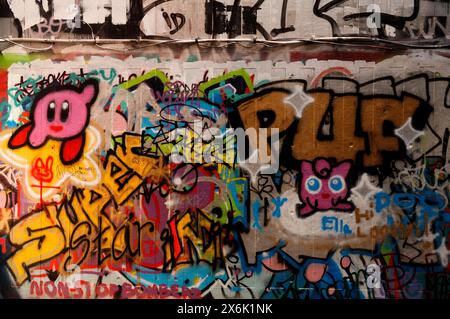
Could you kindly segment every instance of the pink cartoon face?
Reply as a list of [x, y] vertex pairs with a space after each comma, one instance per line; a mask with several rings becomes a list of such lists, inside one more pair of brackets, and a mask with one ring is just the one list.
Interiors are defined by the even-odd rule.
[[79, 93], [73, 90], [68, 89], [50, 93], [41, 98], [36, 104], [33, 114], [32, 122], [34, 123], [34, 127], [30, 133], [29, 142], [32, 147], [39, 147], [44, 144], [48, 138], [59, 140], [67, 139], [78, 135], [86, 128], [89, 118], [89, 105], [96, 94], [95, 85], [89, 84]]
[[15, 131], [11, 137], [8, 144], [11, 149], [19, 148], [27, 144], [33, 148], [38, 148], [45, 144], [48, 139], [62, 141], [60, 153], [61, 161], [65, 164], [70, 164], [80, 159], [85, 140], [85, 130], [89, 123], [90, 107], [97, 97], [98, 91], [98, 83], [92, 80], [88, 80], [79, 88], [71, 86], [63, 86], [56, 89], [52, 88], [48, 88], [40, 92], [35, 98], [31, 111], [31, 122], [24, 125]]
[[334, 165], [324, 158], [320, 158], [311, 162], [307, 161], [303, 161], [301, 165], [301, 179], [299, 189], [299, 196], [302, 203], [300, 207], [300, 216], [304, 216], [309, 215], [317, 211], [335, 210], [340, 211], [349, 211], [353, 209], [353, 205], [346, 200], [349, 194], [347, 182], [347, 177], [351, 167], [351, 161], [345, 161]]

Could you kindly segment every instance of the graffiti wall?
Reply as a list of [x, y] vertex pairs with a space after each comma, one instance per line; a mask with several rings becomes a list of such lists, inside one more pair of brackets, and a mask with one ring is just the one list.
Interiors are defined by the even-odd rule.
[[108, 38], [166, 37], [181, 39], [206, 38], [236, 38], [287, 39], [338, 36], [355, 36], [369, 37], [374, 36], [391, 40], [426, 40], [434, 39], [447, 40], [450, 35], [450, 26], [447, 18], [450, 13], [448, 1], [432, 0], [405, 0], [399, 1], [365, 0], [211, 0], [40, 0], [1, 0], [0, 5], [0, 24], [6, 27], [0, 31], [1, 36], [8, 36], [40, 38], [91, 38], [95, 37]]
[[54, 54], [24, 55], [20, 58], [5, 55], [1, 58], [0, 205], [0, 292], [3, 298], [105, 298], [194, 299], [204, 298], [309, 299], [408, 299], [449, 298], [449, 173], [450, 65], [447, 57], [427, 52], [408, 52], [376, 60], [297, 60], [293, 49], [284, 63], [269, 59], [215, 62], [201, 57], [195, 63], [181, 57], [163, 59], [146, 56], [58, 55]]

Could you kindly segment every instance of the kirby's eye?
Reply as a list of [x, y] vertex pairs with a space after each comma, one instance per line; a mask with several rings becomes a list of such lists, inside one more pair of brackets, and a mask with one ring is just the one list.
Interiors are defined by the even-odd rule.
[[317, 177], [311, 176], [306, 180], [305, 185], [310, 194], [315, 194], [319, 193], [322, 187], [322, 183], [321, 182]]
[[47, 111], [47, 119], [50, 123], [51, 122], [54, 120], [55, 116], [55, 112], [56, 106], [55, 101], [54, 103], [53, 101], [49, 103]]
[[68, 101], [64, 101], [62, 104], [61, 112], [60, 119], [61, 117], [61, 122], [65, 122], [67, 120], [69, 113], [69, 103]]
[[338, 193], [344, 190], [346, 183], [345, 185], [345, 181], [343, 177], [339, 175], [335, 175], [337, 176], [333, 176], [329, 181], [329, 189], [334, 193]]

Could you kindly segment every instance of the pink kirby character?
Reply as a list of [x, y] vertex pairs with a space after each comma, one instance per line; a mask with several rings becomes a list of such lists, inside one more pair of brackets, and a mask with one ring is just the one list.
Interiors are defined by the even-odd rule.
[[85, 142], [85, 130], [89, 124], [90, 108], [96, 99], [98, 92], [98, 82], [91, 79], [86, 81], [79, 87], [66, 85], [57, 87], [48, 87], [37, 94], [32, 104], [30, 115], [31, 121], [17, 129], [10, 138], [8, 145], [11, 149], [16, 149], [28, 145], [32, 148], [38, 148], [44, 145], [48, 139], [62, 141], [60, 152], [60, 158], [63, 164], [68, 165], [73, 163], [79, 160], [82, 154]]

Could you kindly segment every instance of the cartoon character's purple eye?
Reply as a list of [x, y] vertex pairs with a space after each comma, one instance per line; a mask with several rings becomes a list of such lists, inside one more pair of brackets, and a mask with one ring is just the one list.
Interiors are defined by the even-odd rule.
[[51, 122], [53, 121], [55, 117], [55, 113], [56, 105], [54, 101], [53, 101], [49, 103], [47, 111], [47, 119], [50, 123]]
[[61, 122], [66, 122], [67, 119], [69, 114], [69, 103], [68, 101], [64, 101], [62, 104], [61, 114], [60, 116]]
[[312, 194], [316, 194], [320, 192], [322, 187], [322, 182], [317, 177], [313, 176], [310, 176], [305, 182], [306, 189]]
[[328, 185], [330, 190], [334, 193], [338, 193], [343, 191], [346, 185], [343, 177], [339, 175], [336, 175], [329, 179]]

